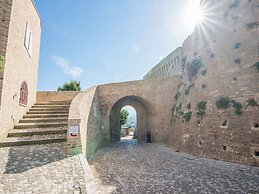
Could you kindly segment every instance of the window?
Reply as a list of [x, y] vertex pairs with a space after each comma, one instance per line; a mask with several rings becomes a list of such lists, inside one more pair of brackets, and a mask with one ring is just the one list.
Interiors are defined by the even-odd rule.
[[30, 57], [32, 53], [32, 32], [31, 32], [29, 23], [27, 21], [26, 26], [25, 37], [24, 44], [27, 51], [29, 55]]
[[28, 95], [28, 87], [26, 81], [23, 81], [21, 85], [20, 91], [20, 95], [19, 104], [23, 106], [26, 106], [27, 105]]

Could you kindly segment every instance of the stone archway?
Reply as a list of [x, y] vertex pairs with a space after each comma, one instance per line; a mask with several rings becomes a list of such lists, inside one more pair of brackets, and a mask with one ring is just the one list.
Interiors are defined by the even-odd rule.
[[120, 141], [120, 112], [123, 107], [128, 105], [133, 107], [136, 111], [137, 117], [137, 127], [136, 133], [138, 140], [143, 141], [146, 139], [146, 132], [151, 129], [149, 119], [151, 112], [149, 103], [144, 99], [140, 97], [134, 96], [127, 96], [120, 99], [116, 102], [114, 104], [110, 112], [109, 117], [109, 121], [110, 141], [112, 142], [116, 141]]

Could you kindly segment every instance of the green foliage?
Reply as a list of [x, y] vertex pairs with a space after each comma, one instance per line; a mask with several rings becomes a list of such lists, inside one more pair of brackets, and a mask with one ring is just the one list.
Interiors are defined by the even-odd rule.
[[236, 59], [234, 60], [235, 64], [241, 64], [241, 60], [240, 59]]
[[250, 23], [246, 25], [248, 30], [251, 29], [253, 29], [258, 25], [257, 22], [252, 22], [254, 23]]
[[213, 52], [211, 55], [210, 53], [210, 58], [215, 58], [215, 54]]
[[177, 113], [179, 110], [181, 110], [182, 107], [182, 103], [180, 103], [176, 108]]
[[196, 117], [199, 118], [200, 118], [200, 120], [204, 117], [205, 113], [206, 106], [207, 102], [205, 101], [200, 101], [197, 105], [198, 112], [196, 113]]
[[74, 148], [70, 148], [68, 149], [68, 153], [70, 156], [74, 156], [80, 154], [81, 152], [81, 148], [80, 147], [76, 147]]
[[80, 91], [81, 89], [80, 82], [73, 80], [72, 80], [68, 83], [64, 83], [63, 87], [58, 87], [58, 91]]
[[258, 106], [258, 103], [254, 100], [256, 99], [248, 99], [247, 101], [249, 106]]
[[207, 85], [206, 84], [202, 84], [202, 88], [205, 89]]
[[196, 77], [197, 74], [202, 65], [201, 60], [199, 59], [194, 59], [187, 67], [188, 74], [189, 80], [191, 80]]
[[182, 93], [176, 92], [178, 93], [174, 96], [175, 100], [179, 100], [178, 99], [181, 94]]
[[204, 110], [200, 110], [196, 113], [196, 117], [202, 119], [205, 115], [205, 111]]
[[187, 109], [191, 109], [191, 104], [189, 102], [186, 106]]
[[205, 110], [207, 102], [205, 101], [200, 101], [197, 105], [198, 110]]
[[259, 62], [256, 62], [255, 65], [256, 70], [259, 71]]
[[223, 97], [219, 98], [216, 102], [216, 105], [218, 109], [227, 109], [229, 107], [230, 103], [230, 98], [228, 97]]
[[233, 107], [235, 110], [235, 114], [237, 115], [241, 115], [242, 113], [241, 108], [242, 110], [242, 104], [241, 103], [234, 100], [231, 101]]
[[241, 47], [241, 43], [236, 43], [234, 47], [234, 49], [237, 49]]
[[185, 113], [184, 113], [183, 117], [185, 121], [185, 122], [189, 122], [191, 119], [192, 115], [192, 111], [190, 111]]
[[123, 125], [127, 123], [129, 113], [126, 109], [122, 109], [120, 113], [120, 125]]
[[220, 125], [223, 126], [227, 126], [227, 120], [223, 120], [225, 121]]
[[187, 88], [185, 91], [185, 95], [188, 95], [190, 92], [190, 88]]
[[207, 74], [207, 70], [206, 69], [202, 71], [202, 75], [206, 75]]
[[240, 2], [240, 0], [235, 0], [231, 5], [230, 3], [229, 9], [236, 8], [239, 6]]

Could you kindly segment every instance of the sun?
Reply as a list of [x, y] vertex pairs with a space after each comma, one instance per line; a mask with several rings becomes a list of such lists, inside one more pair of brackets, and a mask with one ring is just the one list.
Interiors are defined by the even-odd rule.
[[204, 12], [201, 6], [200, 5], [200, 0], [189, 0], [187, 3], [186, 8], [183, 15], [183, 19], [186, 26], [193, 29], [197, 24], [202, 23], [202, 22], [204, 19]]

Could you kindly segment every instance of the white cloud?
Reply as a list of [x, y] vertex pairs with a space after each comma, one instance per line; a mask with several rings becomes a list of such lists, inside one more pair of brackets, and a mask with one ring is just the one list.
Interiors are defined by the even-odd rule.
[[62, 57], [58, 56], [52, 56], [53, 61], [54, 61], [57, 66], [61, 67], [64, 73], [73, 77], [74, 78], [78, 78], [76, 77], [82, 76], [80, 75], [84, 72], [80, 67], [72, 66], [71, 67], [69, 60], [66, 59]]
[[132, 45], [131, 53], [136, 54], [138, 54], [140, 50], [140, 47], [135, 43], [133, 44]]

